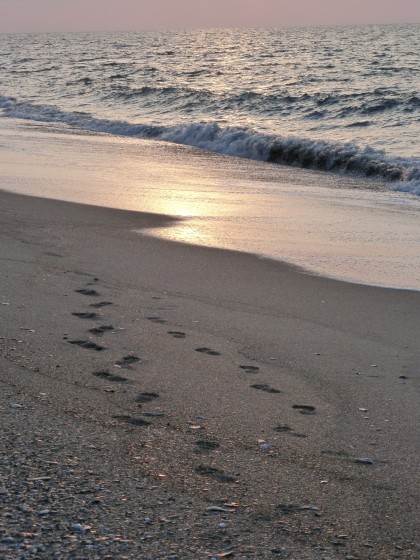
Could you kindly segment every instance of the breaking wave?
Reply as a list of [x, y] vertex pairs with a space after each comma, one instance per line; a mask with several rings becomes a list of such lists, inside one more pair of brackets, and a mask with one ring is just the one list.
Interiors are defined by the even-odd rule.
[[95, 118], [87, 113], [77, 112], [66, 112], [51, 106], [22, 103], [13, 98], [0, 95], [0, 107], [3, 117], [16, 118], [54, 123], [62, 123], [79, 130], [112, 134], [147, 139], [153, 139], [198, 147], [210, 151], [238, 157], [303, 168], [354, 175], [391, 183], [394, 190], [420, 195], [420, 160], [413, 158], [401, 158], [388, 155], [384, 152], [368, 147], [362, 148], [352, 143], [344, 143], [290, 136], [280, 136], [261, 133], [246, 127], [227, 126], [223, 127], [216, 123], [198, 123], [158, 126]]

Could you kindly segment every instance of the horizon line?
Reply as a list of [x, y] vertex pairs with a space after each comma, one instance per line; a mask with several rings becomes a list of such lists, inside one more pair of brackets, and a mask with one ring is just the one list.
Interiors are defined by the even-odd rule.
[[40, 30], [4, 31], [0, 30], [0, 35], [9, 35], [52, 34], [107, 33], [132, 33], [171, 32], [182, 32], [232, 30], [264, 30], [314, 28], [359, 27], [401, 26], [414, 25], [412, 26], [420, 25], [420, 20], [415, 22], [383, 22], [345, 23], [312, 24], [302, 25], [294, 24], [274, 26], [260, 26], [262, 27], [246, 26], [194, 27], [151, 28], [131, 29], [111, 29], [61, 30]]

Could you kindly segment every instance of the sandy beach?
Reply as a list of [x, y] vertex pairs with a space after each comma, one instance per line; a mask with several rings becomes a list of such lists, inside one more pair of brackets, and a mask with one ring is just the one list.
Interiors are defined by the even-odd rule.
[[420, 292], [359, 285], [313, 276], [289, 265], [241, 253], [191, 246], [137, 234], [139, 230], [170, 225], [169, 217], [89, 206], [0, 192], [0, 269], [1, 493], [0, 556], [6, 560], [21, 558], [195, 559], [199, 558], [372, 559], [415, 559], [418, 554], [419, 489], [418, 484], [418, 403]]

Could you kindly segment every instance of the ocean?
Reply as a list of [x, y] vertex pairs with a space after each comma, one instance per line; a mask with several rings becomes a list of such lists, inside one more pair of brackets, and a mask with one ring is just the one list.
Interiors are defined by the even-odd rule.
[[[420, 277], [415, 257], [419, 252], [417, 229], [420, 196], [420, 25], [321, 27], [272, 29], [0, 35], [0, 114], [2, 162], [2, 188], [27, 192], [8, 167], [11, 152], [39, 153], [42, 145], [54, 153], [53, 135], [68, 138], [67, 155], [76, 141], [85, 143], [81, 155], [97, 141], [107, 155], [98, 162], [99, 148], [92, 151], [91, 170], [85, 160], [85, 175], [91, 182], [81, 189], [62, 185], [49, 193], [46, 181], [33, 181], [29, 193], [140, 210], [166, 211], [190, 220], [179, 229], [154, 233], [178, 240], [244, 250], [298, 264], [317, 272], [356, 281], [420, 289]], [[165, 168], [165, 187], [157, 193], [159, 180], [148, 175], [149, 195], [133, 205], [135, 185], [130, 183], [130, 197], [109, 183], [98, 191], [89, 172], [101, 166], [103, 176], [115, 173], [125, 177], [125, 186], [135, 175], [136, 147], [147, 155], [148, 166]], [[373, 257], [359, 248], [373, 242], [383, 247], [380, 258], [385, 264], [366, 275], [358, 269], [372, 268]], [[293, 219], [283, 211], [292, 198], [309, 212], [303, 217], [297, 214], [286, 235], [285, 223]], [[391, 265], [386, 246], [398, 237], [400, 245], [388, 249], [399, 256], [397, 277], [389, 278], [385, 272]], [[176, 184], [169, 184], [180, 158], [194, 169], [177, 176]], [[357, 250], [350, 254], [337, 241], [354, 236]], [[382, 212], [380, 231], [366, 232], [360, 225], [377, 222], [378, 212]], [[116, 153], [127, 165], [106, 170]], [[328, 245], [328, 239], [334, 243], [327, 256], [319, 254], [319, 245]], [[330, 219], [318, 220], [328, 200]], [[175, 198], [184, 202], [184, 207], [164, 203]], [[283, 249], [288, 235], [295, 252]], [[356, 254], [363, 254], [363, 266], [355, 266]], [[363, 207], [363, 219], [350, 210]], [[297, 233], [299, 219], [306, 227]], [[145, 191], [144, 175], [138, 189]], [[308, 248], [302, 240], [313, 239]], [[106, 188], [120, 191], [114, 196]], [[172, 168], [162, 166], [169, 159]], [[174, 145], [187, 147], [175, 151]], [[155, 205], [153, 197], [163, 202]]]

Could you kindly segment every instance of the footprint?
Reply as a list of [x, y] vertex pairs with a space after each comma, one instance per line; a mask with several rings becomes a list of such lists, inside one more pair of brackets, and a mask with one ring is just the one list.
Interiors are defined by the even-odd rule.
[[275, 429], [274, 427], [274, 431], [281, 432], [289, 432], [294, 430], [287, 425], [278, 425]]
[[302, 414], [305, 415], [312, 415], [316, 414], [316, 409], [314, 406], [308, 405], [296, 405], [296, 404], [291, 408], [296, 409]]
[[81, 340], [69, 340], [68, 342], [71, 344], [79, 346], [86, 349], [92, 349], [97, 351], [101, 351], [106, 349], [105, 347], [97, 345], [97, 344], [91, 341]]
[[145, 317], [150, 321], [159, 324], [163, 324], [167, 322], [167, 321], [158, 316], [147, 316], [149, 317]]
[[321, 450], [321, 454], [333, 457], [349, 458], [351, 456], [350, 455], [347, 451], [341, 450], [337, 451], [333, 450]]
[[203, 348], [196, 348], [195, 350], [198, 352], [205, 353], [205, 354], [213, 356], [220, 355], [220, 353], [216, 351], [206, 347], [201, 347]]
[[138, 395], [136, 399], [136, 402], [143, 403], [147, 403], [159, 398], [159, 394], [152, 392], [143, 392]]
[[211, 478], [219, 482], [226, 483], [233, 483], [236, 481], [235, 477], [228, 475], [221, 470], [213, 467], [203, 466], [201, 465], [195, 469], [198, 474]]
[[106, 301], [102, 301], [102, 302], [91, 303], [90, 306], [95, 308], [99, 308], [110, 305], [114, 305], [112, 304], [114, 303]]
[[289, 436], [301, 438], [306, 438], [307, 436], [308, 435], [302, 433], [294, 432], [294, 430], [287, 425], [278, 425], [278, 426], [274, 428], [274, 431], [282, 433], [287, 433]]
[[318, 508], [314, 506], [308, 505], [303, 506], [299, 504], [293, 503], [287, 504], [279, 504], [276, 508], [280, 515], [285, 515], [302, 512], [309, 512], [318, 513]]
[[104, 370], [102, 371], [98, 371], [93, 373], [93, 375], [99, 378], [106, 379], [107, 381], [114, 382], [124, 382], [128, 381], [128, 379], [122, 376], [117, 375], [109, 373], [109, 372]]
[[143, 419], [130, 416], [126, 415], [114, 415], [113, 418], [117, 419], [129, 424], [137, 426], [147, 426], [151, 423]]
[[254, 373], [258, 372], [260, 368], [258, 366], [246, 365], [240, 365], [239, 367], [247, 373]]
[[174, 338], [178, 338], [183, 339], [187, 336], [186, 335], [184, 332], [176, 331], [168, 331], [168, 334], [171, 334]]
[[220, 445], [217, 441], [203, 440], [199, 440], [197, 441], [196, 442], [196, 447], [197, 445], [199, 451], [210, 451], [216, 449], [220, 447]]
[[124, 357], [116, 362], [116, 365], [122, 368], [129, 369], [131, 369], [131, 364], [138, 362], [141, 359], [136, 356], [132, 355], [129, 355]]
[[281, 391], [273, 388], [266, 384], [255, 384], [251, 385], [252, 388], [273, 394], [277, 394], [281, 393]]
[[83, 295], [90, 296], [99, 296], [99, 294], [96, 290], [92, 289], [82, 288], [83, 289], [78, 289], [74, 291]]
[[74, 312], [71, 314], [79, 318], [86, 319], [98, 319], [101, 317], [95, 313], [91, 312]]
[[89, 332], [94, 334], [101, 335], [109, 331], [113, 331], [116, 329], [111, 325], [105, 325], [101, 326], [89, 329]]

